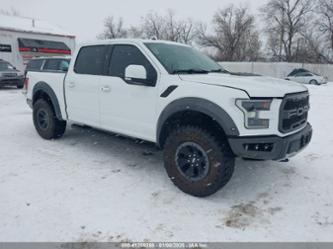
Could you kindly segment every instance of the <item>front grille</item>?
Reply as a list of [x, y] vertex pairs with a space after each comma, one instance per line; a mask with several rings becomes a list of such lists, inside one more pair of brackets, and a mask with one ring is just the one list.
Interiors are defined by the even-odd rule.
[[287, 95], [283, 100], [280, 111], [280, 117], [279, 128], [280, 132], [285, 133], [291, 132], [300, 128], [306, 125], [308, 117], [308, 112], [310, 107], [309, 102], [309, 92], [302, 92], [304, 93], [293, 94]]
[[16, 77], [17, 75], [17, 73], [3, 73], [3, 75], [2, 73], [3, 77]]

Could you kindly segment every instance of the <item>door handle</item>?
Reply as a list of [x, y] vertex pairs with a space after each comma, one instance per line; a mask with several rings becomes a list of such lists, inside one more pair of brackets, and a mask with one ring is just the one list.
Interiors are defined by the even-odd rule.
[[111, 92], [111, 88], [109, 86], [105, 86], [101, 88], [101, 91], [106, 92]]
[[75, 86], [75, 82], [69, 82], [68, 85], [69, 88], [74, 88]]

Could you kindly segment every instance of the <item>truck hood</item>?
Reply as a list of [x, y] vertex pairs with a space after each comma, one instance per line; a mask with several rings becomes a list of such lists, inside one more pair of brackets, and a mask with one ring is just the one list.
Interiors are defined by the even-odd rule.
[[307, 91], [308, 90], [304, 85], [297, 83], [270, 77], [258, 76], [240, 76], [231, 74], [215, 73], [208, 74], [198, 74], [188, 75], [180, 74], [179, 76], [181, 80], [191, 82], [227, 87], [239, 89], [247, 92], [250, 97], [283, 97], [287, 94]]

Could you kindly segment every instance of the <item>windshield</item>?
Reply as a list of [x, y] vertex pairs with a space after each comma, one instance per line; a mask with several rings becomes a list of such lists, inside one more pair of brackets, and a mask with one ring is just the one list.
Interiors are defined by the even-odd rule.
[[10, 64], [6, 62], [0, 62], [0, 71], [10, 70], [14, 70], [15, 68]]
[[162, 43], [144, 43], [148, 48], [156, 57], [165, 68], [170, 74], [181, 73], [199, 73], [222, 72], [227, 72], [220, 65], [210, 58], [191, 47], [179, 45]]

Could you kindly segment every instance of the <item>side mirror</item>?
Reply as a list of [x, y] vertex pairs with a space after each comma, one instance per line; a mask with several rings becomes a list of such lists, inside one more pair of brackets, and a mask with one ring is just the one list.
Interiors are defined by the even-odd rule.
[[147, 78], [147, 72], [145, 68], [141, 65], [129, 65], [125, 70], [125, 80], [127, 80], [132, 81], [136, 79], [141, 80], [146, 80]]

